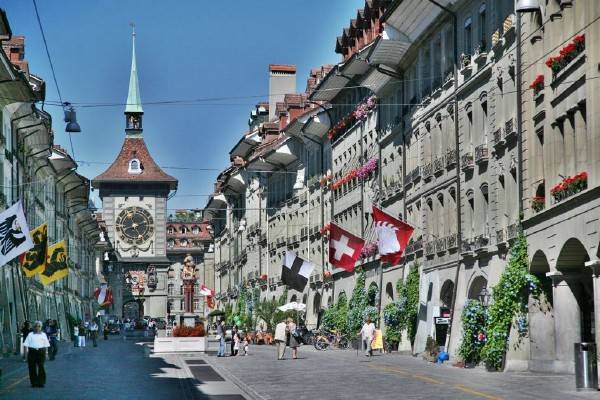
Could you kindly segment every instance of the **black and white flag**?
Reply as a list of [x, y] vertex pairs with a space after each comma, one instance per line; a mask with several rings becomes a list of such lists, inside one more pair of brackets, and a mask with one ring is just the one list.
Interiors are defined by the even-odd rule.
[[298, 257], [296, 253], [290, 251], [286, 251], [284, 263], [282, 270], [282, 280], [284, 284], [293, 289], [302, 292], [304, 289], [314, 268], [314, 264], [299, 257]]
[[15, 204], [0, 214], [0, 266], [4, 265], [14, 258], [29, 250], [34, 246], [24, 214], [21, 202], [20, 201]]

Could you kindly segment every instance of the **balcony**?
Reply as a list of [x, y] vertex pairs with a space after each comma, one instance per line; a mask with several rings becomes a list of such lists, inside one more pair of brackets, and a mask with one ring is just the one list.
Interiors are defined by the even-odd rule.
[[404, 185], [408, 185], [412, 183], [412, 174], [408, 172], [404, 178]]
[[484, 144], [477, 146], [475, 149], [475, 163], [479, 164], [487, 162], [489, 158], [489, 150], [485, 144]]
[[430, 178], [433, 174], [433, 164], [431, 163], [427, 163], [429, 164], [424, 165], [423, 170], [423, 175], [424, 179], [426, 179]]
[[504, 229], [502, 229], [496, 231], [496, 244], [499, 245], [505, 242], [506, 240], [506, 234]]
[[483, 251], [485, 250], [489, 243], [489, 237], [487, 234], [483, 234], [476, 237], [475, 236], [474, 243], [474, 250], [478, 252]]
[[446, 237], [446, 246], [447, 250], [452, 250], [457, 248], [458, 246], [458, 235], [455, 233]]
[[474, 244], [472, 239], [463, 239], [461, 246], [461, 254], [465, 255], [470, 253], [474, 251]]
[[426, 242], [425, 245], [425, 255], [427, 256], [431, 256], [435, 254], [435, 242], [431, 241], [432, 242]]
[[449, 168], [455, 165], [456, 165], [457, 158], [456, 157], [456, 152], [454, 148], [452, 148], [447, 150], [445, 159], [446, 161], [446, 167]]
[[502, 134], [502, 130], [503, 129], [499, 128], [495, 131], [494, 131], [492, 135], [493, 145], [496, 148], [498, 148], [504, 145], [504, 138]]
[[468, 152], [464, 154], [463, 154], [461, 158], [461, 167], [463, 171], [473, 170], [474, 166], [474, 161], [472, 152]]
[[441, 238], [436, 240], [435, 241], [435, 248], [437, 253], [442, 253], [446, 251], [446, 238]]
[[423, 247], [423, 243], [422, 239], [419, 239], [413, 243], [413, 248], [415, 252], [421, 251]]
[[511, 118], [505, 122], [504, 131], [504, 138], [507, 142], [515, 137], [516, 137], [516, 128], [515, 119]]
[[413, 182], [419, 180], [421, 177], [421, 170], [419, 166], [418, 166], [411, 172], [412, 180]]
[[444, 168], [444, 162], [443, 155], [442, 157], [438, 157], [434, 160], [433, 165], [434, 172], [435, 174], [439, 174], [443, 172]]
[[519, 233], [519, 224], [517, 223], [516, 223], [509, 225], [507, 228], [507, 238], [509, 241], [513, 240], [517, 238]]

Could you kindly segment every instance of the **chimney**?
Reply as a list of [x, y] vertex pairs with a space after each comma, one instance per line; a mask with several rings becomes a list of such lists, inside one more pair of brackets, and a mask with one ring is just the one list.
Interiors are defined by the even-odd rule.
[[285, 94], [290, 93], [296, 93], [296, 65], [269, 64], [269, 121], [271, 121], [277, 117], [276, 110], [276, 103], [284, 101]]

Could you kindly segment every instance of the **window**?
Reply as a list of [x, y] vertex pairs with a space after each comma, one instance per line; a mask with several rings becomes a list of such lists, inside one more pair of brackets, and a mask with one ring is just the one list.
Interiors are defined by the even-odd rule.
[[192, 233], [196, 235], [200, 233], [198, 232], [200, 232], [198, 227], [196, 226], [195, 225], [192, 229]]
[[175, 244], [174, 240], [173, 239], [169, 239], [167, 243], [167, 244], [169, 248], [173, 248]]
[[139, 174], [141, 173], [143, 169], [141, 164], [139, 160], [137, 159], [131, 159], [129, 162], [128, 173], [131, 174]]
[[194, 299], [193, 302], [193, 308], [192, 312], [197, 311], [199, 311], [200, 310], [199, 299]]
[[472, 50], [473, 50], [472, 35], [472, 18], [470, 17], [465, 18], [464, 27], [463, 50], [464, 55], [465, 54], [471, 54]]
[[482, 3], [479, 10], [478, 20], [478, 38], [479, 44], [478, 42], [479, 50], [482, 52], [486, 51], [487, 47], [486, 39], [487, 37], [487, 31], [486, 8], [486, 4]]
[[174, 283], [173, 285], [172, 283], [168, 285], [168, 295], [174, 295]]

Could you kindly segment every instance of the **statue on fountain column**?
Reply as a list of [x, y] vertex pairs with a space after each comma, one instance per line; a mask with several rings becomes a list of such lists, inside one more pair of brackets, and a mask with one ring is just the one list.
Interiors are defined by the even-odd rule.
[[195, 264], [193, 258], [190, 254], [187, 254], [183, 262], [182, 276], [182, 280], [186, 281], [187, 280], [194, 280], [195, 278]]

